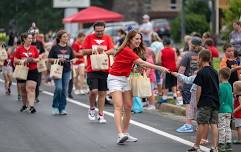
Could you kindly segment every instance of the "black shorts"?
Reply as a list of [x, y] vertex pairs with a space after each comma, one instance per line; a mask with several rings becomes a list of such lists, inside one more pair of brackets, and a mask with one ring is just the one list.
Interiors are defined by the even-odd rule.
[[106, 72], [90, 72], [88, 73], [87, 74], [87, 83], [88, 85], [90, 90], [98, 89], [98, 91], [107, 91], [108, 89], [107, 85], [107, 81], [108, 73]]
[[37, 82], [38, 82], [40, 74], [39, 76], [39, 73], [37, 69], [33, 70], [29, 70], [28, 73], [27, 80], [31, 80]]
[[165, 82], [165, 87], [166, 89], [170, 89], [175, 86], [177, 86], [177, 78], [169, 73], [166, 73]]
[[183, 104], [190, 104], [191, 97], [191, 93], [190, 90], [192, 85], [186, 84], [184, 84], [182, 90], [181, 91], [183, 99]]

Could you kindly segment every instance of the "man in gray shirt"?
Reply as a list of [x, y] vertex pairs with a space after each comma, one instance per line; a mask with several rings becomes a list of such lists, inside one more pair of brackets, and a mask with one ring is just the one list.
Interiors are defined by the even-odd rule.
[[140, 27], [140, 32], [142, 33], [144, 44], [148, 47], [150, 46], [151, 42], [151, 34], [153, 31], [153, 27], [151, 22], [150, 21], [150, 17], [148, 15], [144, 15], [143, 18], [143, 23]]

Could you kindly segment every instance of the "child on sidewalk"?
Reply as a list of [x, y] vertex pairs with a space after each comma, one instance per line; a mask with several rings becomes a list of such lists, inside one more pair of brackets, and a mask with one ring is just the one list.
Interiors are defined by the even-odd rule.
[[233, 151], [232, 150], [231, 144], [232, 138], [232, 134], [230, 126], [231, 119], [231, 115], [233, 111], [233, 103], [232, 88], [229, 82], [228, 81], [230, 77], [231, 73], [231, 71], [227, 66], [226, 68], [222, 68], [219, 72], [219, 78], [220, 82], [219, 87], [219, 102], [220, 104], [218, 117], [218, 121], [219, 141], [219, 145], [218, 143], [219, 152]]
[[218, 75], [216, 71], [211, 67], [209, 63], [211, 59], [211, 55], [210, 51], [206, 50], [203, 50], [199, 53], [198, 58], [198, 63], [201, 68], [198, 72], [194, 82], [197, 86], [196, 94], [197, 110], [197, 120], [198, 126], [195, 144], [194, 145], [191, 149], [187, 150], [189, 152], [200, 152], [200, 143], [204, 133], [205, 135], [208, 131], [209, 125], [211, 125], [212, 143], [212, 147], [210, 151], [211, 152], [217, 152], [217, 145], [218, 131], [217, 126], [218, 120], [219, 98], [218, 94], [219, 92], [219, 84]]
[[234, 93], [234, 110], [233, 114], [234, 113], [233, 115], [235, 120], [235, 127], [237, 130], [238, 138], [239, 139], [233, 142], [235, 144], [241, 144], [241, 81], [236, 81], [236, 83], [235, 81], [233, 85]]

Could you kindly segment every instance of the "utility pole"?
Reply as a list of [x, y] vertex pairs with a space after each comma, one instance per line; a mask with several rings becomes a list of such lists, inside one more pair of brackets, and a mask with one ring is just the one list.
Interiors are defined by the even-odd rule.
[[185, 16], [184, 7], [184, 0], [180, 0], [181, 6], [180, 12], [180, 16], [181, 30], [181, 40], [182, 42], [185, 35], [186, 31], [185, 33], [185, 21], [184, 14]]

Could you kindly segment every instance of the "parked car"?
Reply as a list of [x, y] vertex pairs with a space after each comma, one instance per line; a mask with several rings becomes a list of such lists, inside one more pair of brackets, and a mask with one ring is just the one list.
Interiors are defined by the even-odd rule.
[[170, 29], [171, 31], [170, 25], [168, 21], [169, 20], [163, 19], [154, 19], [150, 22], [152, 22], [153, 28], [154, 31], [157, 32], [160, 37], [166, 37], [164, 36], [170, 37]]
[[[114, 42], [116, 42], [117, 38], [117, 33], [119, 29], [124, 29], [122, 30], [128, 31], [128, 28], [131, 27], [133, 28], [131, 29], [137, 29], [138, 31], [139, 27], [139, 24], [137, 22], [133, 21], [128, 21], [124, 22], [118, 22], [106, 23], [105, 31], [105, 35], [106, 34], [110, 35], [113, 39]], [[86, 36], [87, 35], [94, 32], [93, 26], [92, 26], [87, 30], [85, 32]]]

